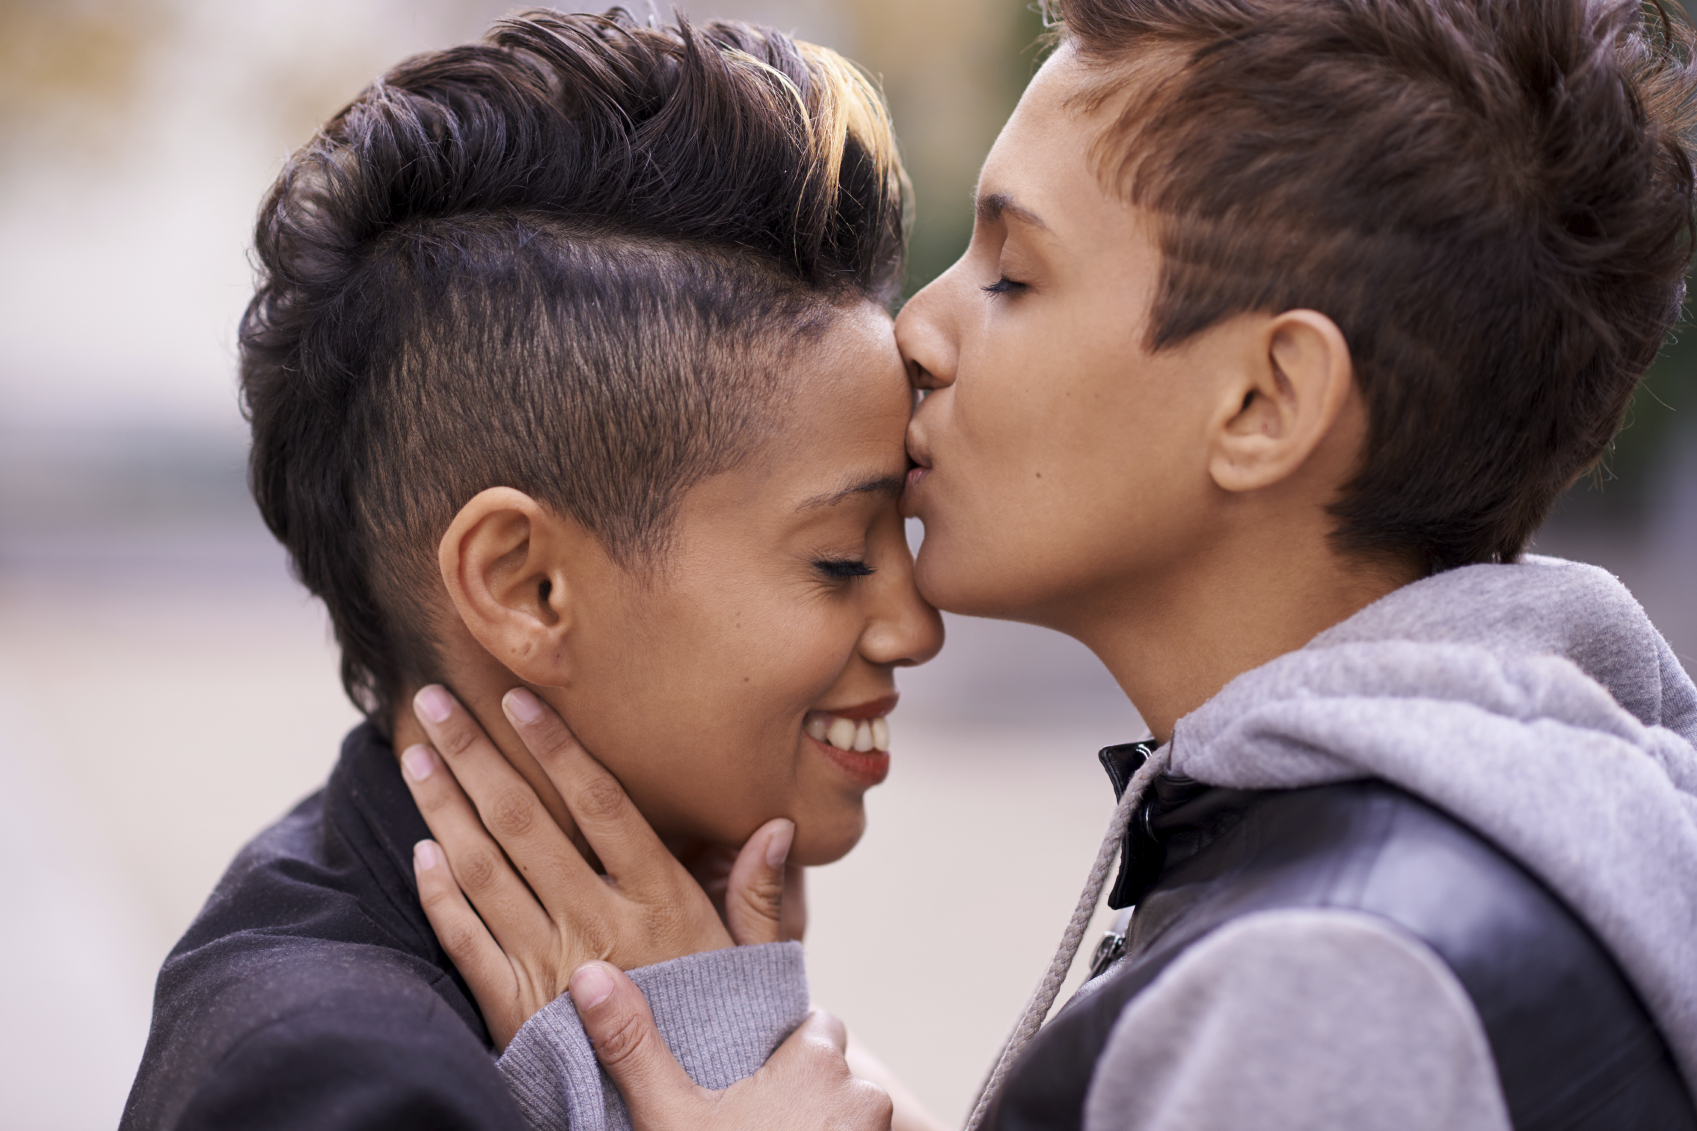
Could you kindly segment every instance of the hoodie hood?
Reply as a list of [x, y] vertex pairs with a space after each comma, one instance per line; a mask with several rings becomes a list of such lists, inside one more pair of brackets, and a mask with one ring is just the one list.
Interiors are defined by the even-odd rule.
[[1295, 788], [1369, 777], [1386, 780], [1437, 805], [1494, 841], [1560, 895], [1610, 949], [1662, 1028], [1689, 1087], [1697, 1094], [1697, 690], [1643, 610], [1615, 578], [1594, 566], [1530, 556], [1518, 564], [1463, 567], [1403, 587], [1285, 656], [1239, 677], [1175, 726], [1169, 769], [1209, 784], [1250, 789]]

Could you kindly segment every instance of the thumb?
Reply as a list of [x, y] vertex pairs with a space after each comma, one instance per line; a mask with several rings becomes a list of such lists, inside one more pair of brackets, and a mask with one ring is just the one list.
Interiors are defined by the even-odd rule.
[[725, 921], [732, 939], [738, 945], [778, 942], [784, 938], [782, 917], [786, 872], [785, 865], [795, 834], [794, 822], [784, 818], [776, 818], [755, 831], [739, 853], [729, 875], [725, 898]]
[[590, 962], [578, 968], [569, 982], [569, 993], [598, 1059], [624, 1097], [634, 1127], [672, 1125], [666, 1114], [682, 1098], [698, 1091], [660, 1036], [647, 1001], [636, 985], [616, 967], [604, 962]]

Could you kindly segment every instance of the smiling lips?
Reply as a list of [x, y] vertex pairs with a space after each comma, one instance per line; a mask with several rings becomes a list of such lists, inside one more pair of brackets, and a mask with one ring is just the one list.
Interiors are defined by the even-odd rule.
[[887, 715], [895, 706], [895, 696], [890, 696], [851, 708], [840, 708], [834, 711], [815, 711], [807, 713], [803, 725], [804, 732], [815, 742], [830, 761], [850, 777], [864, 785], [875, 785], [884, 780], [888, 772], [890, 734]]

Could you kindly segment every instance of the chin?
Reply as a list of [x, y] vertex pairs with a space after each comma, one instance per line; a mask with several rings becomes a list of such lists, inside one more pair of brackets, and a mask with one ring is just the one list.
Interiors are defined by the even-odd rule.
[[1006, 576], [999, 571], [985, 569], [986, 562], [992, 560], [989, 555], [975, 556], [970, 553], [960, 553], [945, 539], [934, 540], [929, 530], [914, 563], [914, 582], [922, 597], [935, 608], [952, 614], [1000, 619], [1014, 619], [1007, 596], [995, 593], [992, 587]]
[[790, 862], [809, 867], [834, 863], [844, 857], [857, 845], [865, 830], [866, 818], [863, 806], [857, 805], [852, 813], [833, 819], [798, 820], [795, 840], [789, 858]]

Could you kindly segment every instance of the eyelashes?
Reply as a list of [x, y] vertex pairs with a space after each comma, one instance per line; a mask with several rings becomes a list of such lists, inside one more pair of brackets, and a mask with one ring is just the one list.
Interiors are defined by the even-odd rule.
[[992, 283], [981, 288], [987, 294], [997, 295], [1017, 294], [1027, 289], [1027, 284], [1002, 276]]
[[876, 571], [862, 560], [846, 559], [823, 559], [812, 562], [815, 569], [831, 580], [842, 581], [871, 575]]

